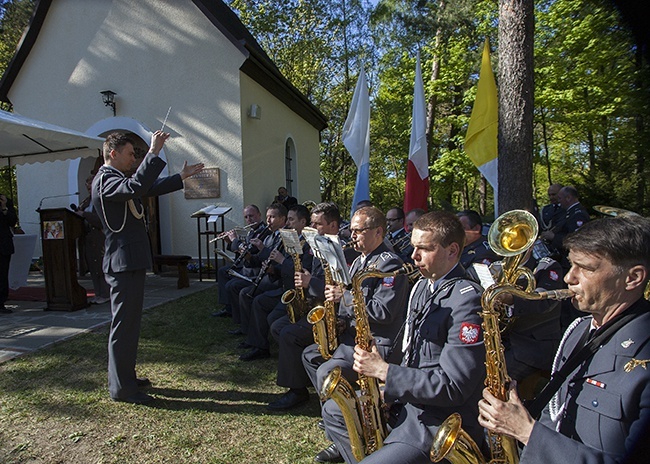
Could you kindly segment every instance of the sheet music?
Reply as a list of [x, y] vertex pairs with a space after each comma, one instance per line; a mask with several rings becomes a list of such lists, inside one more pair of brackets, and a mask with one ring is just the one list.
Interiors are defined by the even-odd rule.
[[317, 235], [314, 240], [315, 244], [315, 247], [329, 266], [334, 280], [347, 286], [351, 283], [351, 280], [343, 250], [340, 244], [338, 236], [334, 235]]
[[302, 245], [299, 238], [297, 231], [293, 229], [280, 229], [280, 233], [284, 248], [285, 251], [290, 254], [295, 254], [302, 255]]
[[315, 228], [309, 227], [304, 227], [302, 231], [302, 234], [305, 239], [312, 249], [314, 251], [316, 247], [315, 242], [315, 238], [318, 234], [317, 230]]

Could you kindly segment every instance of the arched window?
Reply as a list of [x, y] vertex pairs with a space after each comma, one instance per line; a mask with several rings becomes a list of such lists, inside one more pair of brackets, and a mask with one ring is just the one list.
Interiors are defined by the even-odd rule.
[[296, 178], [297, 174], [297, 170], [296, 155], [295, 145], [292, 139], [288, 138], [285, 144], [285, 185], [288, 192], [290, 196], [297, 196], [296, 187], [294, 185]]

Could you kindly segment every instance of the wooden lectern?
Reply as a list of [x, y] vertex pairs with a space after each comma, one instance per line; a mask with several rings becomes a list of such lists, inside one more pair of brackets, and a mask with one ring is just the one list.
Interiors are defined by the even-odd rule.
[[46, 310], [56, 310], [71, 311], [81, 309], [89, 306], [86, 289], [77, 282], [76, 240], [82, 236], [84, 231], [84, 219], [66, 208], [56, 208], [39, 210], [40, 216], [43, 258], [47, 304]]

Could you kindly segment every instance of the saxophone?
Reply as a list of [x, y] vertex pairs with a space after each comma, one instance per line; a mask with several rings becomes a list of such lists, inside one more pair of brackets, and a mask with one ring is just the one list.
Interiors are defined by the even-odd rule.
[[[489, 245], [498, 254], [505, 257], [501, 272], [495, 283], [484, 292], [481, 299], [484, 337], [484, 344], [486, 352], [486, 376], [485, 385], [494, 396], [503, 401], [507, 401], [510, 378], [507, 373], [503, 344], [501, 340], [500, 322], [504, 314], [499, 296], [505, 293], [528, 300], [561, 299], [571, 297], [574, 293], [567, 289], [544, 292], [535, 292], [536, 282], [531, 270], [521, 266], [527, 251], [535, 242], [539, 226], [533, 215], [523, 210], [515, 210], [503, 214], [497, 218], [491, 227], [488, 236]], [[468, 434], [461, 429], [461, 417], [456, 412], [445, 420], [434, 437], [429, 459], [433, 462], [438, 462], [445, 458], [453, 464], [517, 464], [519, 460], [516, 440], [509, 436], [487, 431], [487, 438], [490, 449], [491, 459], [487, 462], [476, 444]], [[523, 277], [527, 283], [525, 288], [518, 287], [517, 281]]]
[[[312, 326], [314, 341], [318, 344], [321, 355], [325, 360], [330, 359], [338, 346], [338, 340], [336, 324], [337, 322], [337, 316], [336, 303], [333, 301], [326, 301], [321, 305], [316, 306], [307, 314], [307, 320]], [[323, 260], [322, 262], [326, 285], [335, 285], [331, 271], [327, 262]]]
[[[299, 320], [307, 311], [307, 303], [304, 290], [301, 286], [285, 291], [281, 298], [281, 302], [286, 305], [287, 312], [289, 319], [292, 324]], [[302, 264], [300, 254], [296, 253], [291, 253], [294, 265], [294, 269], [297, 273], [302, 271]]]
[[[342, 412], [350, 440], [353, 456], [359, 461], [383, 446], [383, 441], [387, 434], [387, 428], [382, 412], [382, 402], [379, 391], [379, 384], [377, 379], [362, 374], [358, 374], [358, 383], [361, 395], [357, 396], [352, 386], [341, 374], [340, 367], [336, 366], [326, 377], [321, 390], [320, 395], [323, 402], [330, 398], [334, 400]], [[392, 272], [383, 273], [378, 271], [372, 266], [354, 274], [352, 278], [351, 289], [356, 326], [356, 332], [355, 343], [365, 350], [370, 352], [373, 339], [370, 330], [363, 293], [361, 287], [363, 280], [374, 277], [381, 278], [395, 276], [408, 273], [411, 269], [404, 266]]]

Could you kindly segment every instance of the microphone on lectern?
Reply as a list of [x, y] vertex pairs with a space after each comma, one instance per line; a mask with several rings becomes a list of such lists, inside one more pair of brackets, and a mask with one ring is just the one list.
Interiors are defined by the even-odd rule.
[[35, 211], [40, 212], [44, 200], [49, 199], [60, 198], [72, 196], [80, 194], [78, 193], [80, 192], [75, 192], [73, 193], [61, 195], [48, 196], [44, 197], [40, 200], [38, 208]]

